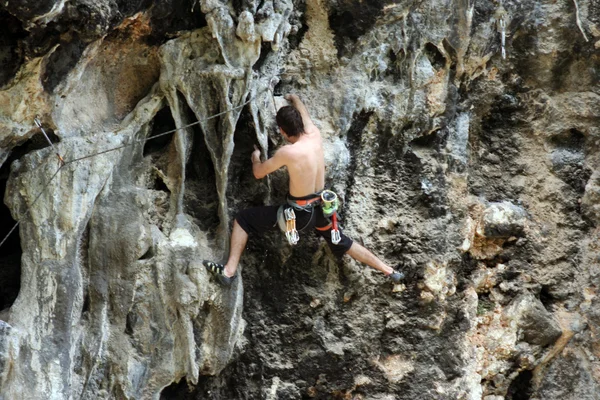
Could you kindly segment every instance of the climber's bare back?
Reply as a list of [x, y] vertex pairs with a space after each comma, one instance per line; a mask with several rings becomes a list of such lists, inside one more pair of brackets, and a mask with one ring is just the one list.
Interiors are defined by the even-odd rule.
[[[273, 157], [262, 163], [253, 159], [253, 172], [256, 178], [260, 179], [283, 166], [287, 167], [289, 175], [289, 193], [295, 197], [302, 197], [324, 190], [324, 154], [321, 133], [312, 121], [305, 106], [296, 95], [287, 95], [286, 99], [300, 112], [304, 127], [304, 133], [297, 136], [287, 138], [292, 144], [286, 145], [279, 149]], [[256, 149], [252, 157], [259, 158], [260, 151]]]
[[324, 156], [321, 135], [318, 129], [313, 125], [310, 130], [307, 129], [294, 144], [290, 144], [283, 147], [277, 152], [283, 152], [282, 156], [284, 165], [287, 167], [289, 175], [289, 192], [292, 196], [297, 197], [306, 196], [321, 191], [324, 187]]

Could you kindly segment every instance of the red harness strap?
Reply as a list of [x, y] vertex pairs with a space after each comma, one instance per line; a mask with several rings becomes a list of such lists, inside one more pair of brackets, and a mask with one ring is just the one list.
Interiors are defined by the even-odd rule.
[[332, 223], [331, 223], [326, 226], [322, 227], [315, 227], [317, 230], [322, 231], [326, 231], [330, 229], [331, 227], [332, 229]]
[[299, 206], [303, 207], [306, 206], [310, 205], [317, 202], [320, 202], [321, 200], [320, 196], [309, 199], [297, 200], [290, 200]]

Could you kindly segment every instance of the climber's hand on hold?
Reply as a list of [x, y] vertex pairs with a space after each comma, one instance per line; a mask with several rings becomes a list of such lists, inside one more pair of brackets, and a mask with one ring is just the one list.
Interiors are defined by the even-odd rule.
[[261, 162], [260, 158], [261, 152], [259, 148], [255, 145], [254, 144], [254, 149], [255, 149], [252, 154], [251, 157], [252, 164], [259, 163]]

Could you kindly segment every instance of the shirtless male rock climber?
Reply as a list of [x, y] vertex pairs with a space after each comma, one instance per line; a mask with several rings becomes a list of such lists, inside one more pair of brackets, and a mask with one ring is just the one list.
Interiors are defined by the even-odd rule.
[[[304, 104], [297, 95], [289, 94], [284, 97], [292, 104], [279, 109], [276, 118], [281, 134], [290, 143], [277, 150], [273, 157], [261, 163], [259, 149], [255, 149], [251, 156], [253, 172], [256, 179], [260, 179], [284, 166], [288, 168], [289, 178], [288, 204], [295, 209], [296, 223], [304, 231], [311, 229], [326, 240], [333, 253], [339, 258], [345, 254], [382, 272], [397, 284], [405, 275], [391, 268], [360, 244], [354, 242], [340, 231], [340, 240], [336, 245], [332, 241], [331, 235], [332, 223], [324, 215], [321, 208], [321, 193], [324, 189], [325, 177], [324, 154], [321, 133], [312, 121]], [[279, 205], [250, 208], [240, 211], [235, 218], [231, 237], [229, 258], [225, 265], [207, 261], [203, 262], [207, 269], [221, 278], [221, 282], [229, 284], [235, 277], [240, 258], [250, 235], [259, 235], [277, 226]]]

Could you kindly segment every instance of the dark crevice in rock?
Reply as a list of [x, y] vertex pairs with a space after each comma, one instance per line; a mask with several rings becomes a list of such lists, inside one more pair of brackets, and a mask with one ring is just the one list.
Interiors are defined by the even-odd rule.
[[[275, 86], [273, 89], [273, 95], [276, 96], [283, 96], [284, 94], [283, 89], [284, 91], [284, 85], [282, 80], [280, 80]], [[271, 140], [270, 136], [269, 139]], [[275, 127], [276, 129], [276, 126]]]
[[[198, 315], [193, 321], [192, 330], [193, 328], [193, 335], [195, 343], [203, 343], [205, 340], [206, 325], [210, 323], [211, 304], [206, 301], [198, 308]], [[200, 347], [196, 345], [195, 352], [196, 359], [200, 359], [202, 357], [202, 353]]]
[[[488, 112], [482, 119], [482, 126], [484, 130], [469, 136], [471, 148], [479, 150], [470, 152], [477, 157], [472, 163], [471, 169], [473, 173], [469, 174], [469, 189], [475, 196], [483, 196], [490, 201], [500, 201], [518, 199], [523, 187], [514, 187], [512, 176], [523, 175], [525, 166], [519, 161], [522, 145], [520, 137], [513, 132], [526, 128], [523, 105], [516, 93], [505, 93], [495, 97]], [[488, 167], [483, 169], [483, 164]]]
[[[265, 128], [263, 115], [260, 110], [257, 113], [259, 125], [259, 127], [258, 127], [261, 132], [265, 132]], [[267, 153], [269, 150], [269, 145], [267, 142]], [[276, 131], [279, 131], [277, 130], [279, 129], [275, 128]]]
[[87, 45], [82, 41], [77, 33], [73, 33], [72, 35], [68, 35], [69, 40], [62, 40], [56, 49], [48, 58], [42, 76], [42, 83], [45, 89], [51, 94], [56, 87], [69, 72], [75, 67]]
[[116, 0], [117, 7], [123, 18], [129, 17], [140, 11], [144, 10], [151, 6], [153, 0]]
[[[272, 154], [274, 154], [274, 149], [278, 148], [277, 147], [277, 144], [269, 135], [268, 140], [268, 147], [269, 157], [272, 157]], [[278, 130], [277, 127], [276, 129]]]
[[255, 24], [258, 24], [266, 20], [269, 16], [270, 11], [272, 8], [269, 3], [265, 8], [265, 4], [266, 0], [260, 0], [259, 3], [256, 8], [257, 12], [255, 13], [254, 18]]
[[444, 114], [445, 120], [446, 122], [442, 123], [445, 132], [444, 138], [447, 139], [448, 133], [447, 129], [448, 123], [452, 123], [456, 116], [457, 112], [460, 108], [460, 94], [459, 89], [453, 83], [455, 75], [455, 65], [453, 64], [450, 70], [450, 77], [448, 85], [448, 93], [445, 101], [446, 107]]
[[243, 0], [231, 0], [232, 5], [236, 15], [238, 15], [245, 10], [244, 3], [246, 2]]
[[378, 121], [381, 127], [377, 132], [377, 154], [375, 158], [376, 162], [376, 172], [379, 174], [391, 173], [397, 176], [404, 176], [399, 174], [403, 174], [407, 172], [402, 171], [408, 164], [412, 164], [412, 160], [399, 163], [396, 160], [404, 158], [412, 152], [406, 150], [406, 145], [405, 138], [417, 135], [421, 132], [412, 121], [402, 128], [402, 133], [398, 134], [395, 128], [388, 126], [383, 121]]
[[339, 57], [350, 54], [354, 45], [358, 39], [374, 25], [377, 19], [381, 14], [385, 5], [395, 2], [392, 0], [371, 0], [367, 2], [357, 2], [349, 0], [343, 0], [338, 2], [337, 7], [331, 7], [329, 17], [329, 24], [335, 35], [334, 39]]
[[[215, 233], [219, 223], [218, 212], [218, 204], [219, 200], [216, 188], [216, 175], [214, 165], [212, 159], [205, 141], [205, 135], [199, 124], [189, 128], [193, 131], [192, 140], [192, 150], [186, 168], [184, 201], [186, 210], [194, 219], [196, 224], [203, 230], [213, 234]], [[196, 117], [183, 98], [180, 98], [180, 103], [185, 109], [188, 121], [195, 121]]]
[[[0, 78], [0, 87], [13, 76], [24, 57], [38, 57], [46, 55], [54, 46], [60, 45], [48, 60], [48, 69], [44, 72], [43, 81], [44, 86], [50, 93], [78, 61], [87, 44], [107, 34], [111, 37], [120, 34], [114, 28], [119, 27], [125, 19], [134, 15], [138, 12], [145, 11], [150, 18], [150, 30], [147, 36], [143, 29], [139, 32], [149, 44], [161, 44], [183, 31], [201, 28], [207, 25], [205, 17], [196, 0], [167, 0], [156, 2], [149, 0], [118, 0], [108, 8], [93, 2], [66, 2], [61, 14], [47, 24], [37, 23], [26, 32], [20, 24], [47, 12], [57, 2], [53, 1], [31, 2], [27, 1], [10, 4], [3, 4], [4, 8], [10, 12], [0, 11], [0, 33], [5, 29], [5, 33], [0, 35]], [[131, 34], [124, 39], [131, 39]]]
[[183, 378], [178, 382], [174, 382], [170, 385], [166, 387], [161, 391], [159, 400], [195, 400], [199, 398], [193, 391], [185, 378]]
[[90, 236], [91, 225], [90, 225], [89, 221], [78, 242], [77, 257], [78, 258], [82, 275], [83, 297], [83, 301], [81, 313], [83, 320], [89, 316], [91, 298], [89, 290], [90, 274], [90, 262], [89, 258]]
[[494, 128], [499, 129], [519, 126], [522, 121], [521, 111], [524, 111], [523, 105], [518, 97], [515, 93], [506, 92], [496, 97], [490, 108], [489, 114], [484, 119], [483, 124], [489, 128]]
[[8, 10], [19, 19], [29, 19], [46, 13], [50, 11], [54, 4], [55, 4], [56, 0], [8, 0], [3, 2], [2, 6]]
[[[253, 398], [252, 394], [256, 394], [260, 393], [263, 386], [263, 380], [265, 376], [264, 364], [259, 355], [256, 348], [251, 348], [242, 354], [220, 374], [219, 378], [204, 376], [200, 376], [198, 380], [198, 384], [194, 393], [193, 400], [202, 399], [216, 398], [231, 399], [249, 399]], [[187, 393], [183, 387], [180, 387], [178, 394], [183, 397], [171, 397], [174, 399], [188, 399], [188, 397], [184, 397]], [[236, 381], [236, 377], [244, 377], [242, 382]], [[211, 393], [216, 393], [217, 395], [211, 397]]]
[[531, 380], [533, 376], [531, 370], [524, 370], [512, 381], [510, 385], [507, 393], [506, 400], [529, 400], [532, 393]]
[[19, 20], [7, 12], [0, 11], [0, 88], [9, 82], [15, 75], [22, 64], [24, 58], [21, 50], [18, 44], [21, 39], [25, 38], [27, 34]]
[[442, 169], [438, 167], [432, 161], [438, 159], [446, 138], [445, 130], [438, 130], [413, 139], [410, 143], [410, 148], [418, 160], [419, 171], [416, 177], [419, 179], [421, 195], [419, 200], [420, 206], [425, 208], [425, 216], [434, 218], [445, 215], [448, 211], [446, 195], [446, 178]]
[[[41, 57], [45, 55], [55, 46], [59, 43], [61, 34], [68, 32], [66, 27], [56, 22], [50, 22], [47, 26], [30, 29], [28, 37], [24, 40], [22, 44], [24, 51], [26, 57]], [[95, 35], [91, 40], [96, 39]]]
[[[0, 179], [7, 178], [10, 171], [10, 166], [14, 161], [19, 159], [26, 154], [49, 147], [50, 145], [41, 131], [31, 136], [28, 140], [27, 140], [17, 146], [12, 148], [10, 155], [3, 165], [0, 171]], [[45, 128], [45, 132], [52, 143], [56, 144], [60, 142], [60, 138], [56, 135], [52, 129]]]
[[88, 291], [86, 290], [84, 294], [84, 300], [82, 308], [82, 317], [84, 317], [89, 313], [90, 309], [90, 296]]
[[180, 32], [198, 29], [207, 26], [205, 15], [201, 12], [198, 0], [164, 0], [166, 1], [157, 2], [153, 5], [150, 11], [152, 33], [150, 39], [153, 44], [161, 44], [175, 36]]
[[133, 336], [134, 330], [134, 326], [136, 325], [137, 317], [135, 313], [133, 312], [129, 312], [126, 317], [126, 321], [125, 334], [130, 335], [128, 336]]
[[232, 81], [232, 83], [229, 85], [228, 92], [228, 97], [229, 103], [233, 103], [233, 99], [235, 92], [235, 86]]
[[488, 23], [492, 17], [494, 13], [496, 8], [494, 3], [490, 1], [482, 1], [478, 2], [474, 2], [473, 5], [474, 6], [472, 23], [470, 35], [473, 36], [475, 33], [477, 28], [484, 24]]
[[393, 84], [399, 84], [408, 79], [410, 79], [410, 68], [411, 61], [405, 49], [401, 49], [397, 52], [391, 49], [389, 50], [388, 57], [390, 61], [387, 68], [384, 73], [384, 77], [391, 77]]
[[570, 74], [568, 72], [571, 66], [577, 59], [572, 56], [575, 54], [579, 54], [581, 51], [581, 47], [576, 42], [574, 45], [573, 53], [567, 52], [561, 52], [557, 53], [557, 57], [551, 69], [552, 77], [551, 81], [552, 85], [552, 89], [556, 91], [560, 91], [565, 86], [565, 82], [568, 78]]
[[442, 42], [442, 46], [443, 46], [445, 51], [449, 57], [451, 62], [451, 68], [455, 71], [458, 58], [456, 50], [451, 44], [448, 40], [447, 38], [444, 38]]
[[267, 42], [263, 42], [261, 46], [261, 49], [259, 58], [252, 67], [254, 71], [259, 71], [262, 67], [267, 57], [271, 52], [271, 44]]
[[457, 276], [458, 280], [457, 285], [457, 291], [461, 292], [465, 290], [472, 283], [470, 278], [473, 271], [477, 270], [478, 264], [478, 260], [473, 258], [470, 253], [463, 253], [461, 256], [461, 264], [457, 271], [458, 271]]
[[[21, 258], [22, 252], [20, 242], [19, 227], [7, 238], [0, 249], [0, 311], [9, 308], [13, 304], [17, 297], [20, 290], [21, 268]], [[2, 202], [0, 205], [0, 241], [3, 240], [16, 223], [13, 219], [8, 207]], [[0, 193], [3, 199], [5, 194], [7, 183], [7, 179], [0, 178]]]
[[578, 130], [573, 128], [561, 135], [557, 135], [550, 138], [550, 141], [554, 146], [564, 148], [570, 149], [574, 151], [583, 151], [585, 144], [585, 135]]
[[443, 141], [444, 137], [439, 134], [439, 130], [435, 131], [427, 134], [416, 138], [411, 141], [410, 144], [411, 147], [426, 149], [430, 149], [432, 151], [439, 151]]
[[151, 247], [138, 259], [141, 260], [148, 260], [154, 257], [154, 251], [152, 247]]
[[171, 193], [171, 192], [165, 183], [163, 179], [163, 178], [158, 175], [156, 175], [154, 180], [153, 189], [158, 191], [162, 191], [167, 193]]
[[427, 57], [432, 65], [434, 69], [439, 70], [445, 68], [446, 60], [444, 56], [434, 44], [428, 42], [425, 45], [424, 52]]
[[176, 127], [172, 115], [170, 107], [164, 107], [154, 116], [152, 130], [144, 146], [143, 153], [143, 157], [151, 154], [163, 152], [169, 145], [173, 138], [174, 132], [169, 133], [155, 138], [154, 137], [168, 131], [174, 130]]
[[291, 50], [296, 49], [302, 41], [305, 35], [309, 28], [306, 22], [305, 10], [306, 10], [306, 0], [298, 0], [294, 2], [294, 8], [296, 11], [290, 18], [290, 23], [300, 28], [294, 33], [293, 31], [288, 37], [288, 42]]
[[[551, 155], [553, 170], [557, 176], [571, 187], [576, 194], [580, 196], [584, 193], [586, 185], [592, 173], [590, 169], [585, 166], [585, 135], [574, 128], [564, 134], [551, 137], [550, 142], [555, 148]], [[576, 211], [580, 214], [580, 209]]]
[[541, 302], [547, 310], [552, 310], [552, 306], [556, 301], [556, 300], [550, 291], [550, 289], [551, 289], [549, 285], [542, 285], [539, 295], [539, 298]]
[[[353, 115], [353, 119], [346, 135], [348, 147], [351, 157], [348, 169], [348, 176], [346, 184], [346, 187], [350, 189], [345, 203], [349, 203], [352, 191], [355, 185], [355, 175], [357, 167], [357, 156], [362, 146], [362, 136], [365, 128], [369, 122], [373, 114], [373, 111], [364, 111]], [[326, 182], [326, 187], [331, 187], [332, 182]]]
[[259, 147], [256, 137], [256, 133], [253, 119], [248, 105], [243, 108], [238, 120], [234, 136], [235, 148], [230, 160], [227, 196], [229, 200], [230, 211], [235, 212], [245, 207], [262, 205], [266, 194], [264, 188], [263, 182], [256, 180], [253, 175], [250, 158], [255, 146]]

